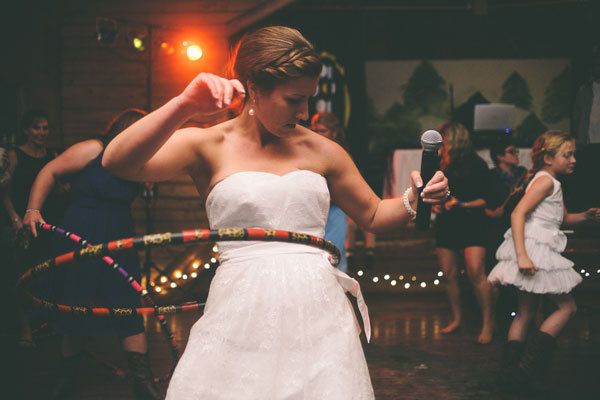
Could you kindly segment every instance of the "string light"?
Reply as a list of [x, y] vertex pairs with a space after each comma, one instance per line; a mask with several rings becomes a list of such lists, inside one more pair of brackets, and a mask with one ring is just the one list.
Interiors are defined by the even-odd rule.
[[218, 251], [218, 245], [215, 244], [212, 249], [213, 252], [217, 253]]
[[396, 286], [397, 282], [396, 280], [393, 280], [389, 283], [393, 286]]
[[389, 274], [385, 274], [384, 277], [385, 280], [389, 280], [390, 279], [390, 275]]
[[364, 272], [362, 270], [358, 270], [357, 273], [358, 276], [363, 276]]
[[210, 270], [210, 264], [209, 263], [205, 263], [204, 266], [204, 268], [208, 270], [209, 268]]
[[404, 287], [405, 289], [409, 289], [411, 285], [409, 284], [411, 283], [406, 282], [408, 283], [405, 283]]
[[194, 262], [192, 266], [194, 269], [198, 269], [199, 268], [199, 264], [198, 262]]
[[182, 279], [187, 280], [188, 279], [188, 275], [187, 274], [183, 274], [182, 277]]
[[166, 283], [168, 279], [167, 278], [166, 276], [161, 276], [160, 278], [160, 282], [162, 283]]
[[170, 288], [176, 288], [177, 286], [178, 285], [174, 282], [171, 282], [170, 286], [172, 287]]
[[379, 279], [376, 275], [375, 277], [372, 278], [374, 279], [372, 279], [374, 283], [376, 283], [380, 280]]
[[211, 263], [216, 263], [217, 261], [215, 257], [213, 257], [210, 259]]
[[157, 287], [154, 288], [154, 290], [158, 293], [159, 293], [163, 290], [161, 288], [157, 286]]
[[195, 272], [192, 272], [191, 275], [192, 278], [195, 278], [199, 275]]

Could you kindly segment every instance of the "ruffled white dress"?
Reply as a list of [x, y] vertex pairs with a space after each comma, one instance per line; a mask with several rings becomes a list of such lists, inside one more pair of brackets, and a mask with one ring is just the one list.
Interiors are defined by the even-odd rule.
[[564, 233], [559, 229], [563, 219], [563, 196], [560, 182], [545, 171], [541, 171], [536, 174], [527, 187], [527, 191], [534, 181], [542, 176], [548, 176], [553, 179], [554, 187], [553, 193], [542, 200], [526, 217], [524, 228], [524, 237], [527, 254], [538, 270], [533, 276], [523, 274], [519, 272], [515, 248], [511, 228], [504, 235], [505, 239], [496, 252], [498, 263], [489, 274], [488, 279], [492, 284], [513, 285], [523, 291], [542, 294], [547, 293], [555, 294], [568, 293], [583, 280], [573, 268], [574, 263], [560, 254], [566, 247], [567, 239]]
[[[359, 299], [367, 332], [369, 327], [368, 316], [357, 282], [331, 265], [325, 252], [302, 244], [270, 242], [230, 242], [219, 242], [220, 264], [211, 284], [204, 314], [193, 326], [185, 349], [168, 387], [167, 400], [207, 400], [214, 399], [247, 400], [253, 399], [318, 400], [374, 399], [374, 395], [357, 327], [356, 317], [345, 291], [353, 292]], [[244, 227], [288, 230], [323, 237], [330, 199], [326, 180], [320, 175], [308, 170], [298, 170], [282, 176], [263, 172], [239, 172], [217, 183], [205, 201], [211, 229]]]

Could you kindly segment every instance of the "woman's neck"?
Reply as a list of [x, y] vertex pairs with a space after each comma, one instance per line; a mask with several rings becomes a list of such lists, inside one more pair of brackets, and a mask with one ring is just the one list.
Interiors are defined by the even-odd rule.
[[33, 157], [37, 158], [41, 158], [45, 156], [46, 154], [46, 146], [44, 145], [38, 145], [31, 141], [28, 141], [20, 147], [27, 154]]

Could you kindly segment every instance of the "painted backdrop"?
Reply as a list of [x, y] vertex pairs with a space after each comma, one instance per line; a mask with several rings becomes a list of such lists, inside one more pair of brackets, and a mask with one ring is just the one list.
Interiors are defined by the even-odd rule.
[[472, 131], [475, 104], [496, 103], [514, 104], [516, 108], [513, 133], [520, 146], [530, 146], [536, 136], [549, 128], [569, 131], [570, 99], [570, 62], [566, 59], [519, 59], [514, 60], [372, 61], [366, 63], [366, 77], [369, 106], [369, 119], [370, 149], [372, 154], [385, 154], [396, 148], [418, 147], [420, 136], [426, 129], [433, 129], [450, 118], [452, 112], [455, 119]]

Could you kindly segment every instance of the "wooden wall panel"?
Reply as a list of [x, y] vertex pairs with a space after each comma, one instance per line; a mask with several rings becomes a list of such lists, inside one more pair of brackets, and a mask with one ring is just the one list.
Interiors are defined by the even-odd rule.
[[[224, 73], [228, 51], [228, 38], [221, 34], [225, 29], [216, 28], [236, 14], [214, 14], [196, 5], [194, 1], [165, 2], [153, 1], [128, 1], [126, 5], [116, 1], [105, 1], [83, 6], [80, 2], [66, 1], [61, 28], [61, 89], [63, 137], [66, 146], [89, 138], [103, 130], [112, 117], [124, 108], [133, 107], [155, 109], [182, 91], [192, 78], [202, 71]], [[155, 232], [177, 231], [208, 226], [203, 201], [189, 177], [179, 177], [171, 181], [158, 183], [156, 199], [152, 201], [150, 211]], [[195, 64], [179, 53], [168, 55], [160, 52], [160, 42], [179, 43], [188, 32], [202, 47], [205, 55]], [[101, 47], [96, 38], [96, 20], [98, 16], [111, 18], [118, 16], [118, 37], [113, 47]], [[129, 37], [136, 32], [148, 32], [148, 27], [143, 24], [152, 24], [152, 60], [149, 64], [149, 51], [139, 52], [129, 46]], [[152, 259], [161, 269], [179, 260], [181, 254], [190, 254], [190, 249], [152, 249]], [[146, 202], [140, 196], [132, 205], [136, 235], [146, 234]], [[212, 124], [224, 118], [215, 116], [191, 124]], [[192, 254], [204, 252], [205, 248], [199, 247]], [[151, 72], [151, 85], [148, 87], [148, 72]], [[190, 27], [189, 32], [185, 31], [184, 26]], [[141, 252], [143, 262], [145, 254]]]

